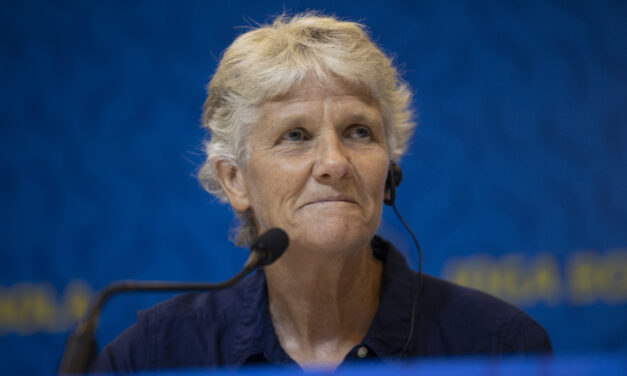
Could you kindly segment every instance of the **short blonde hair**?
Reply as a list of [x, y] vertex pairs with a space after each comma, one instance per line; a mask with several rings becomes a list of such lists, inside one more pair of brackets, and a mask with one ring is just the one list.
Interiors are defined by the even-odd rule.
[[[310, 76], [326, 84], [340, 80], [349, 85], [367, 90], [378, 102], [382, 112], [390, 160], [398, 161], [405, 151], [415, 125], [411, 102], [411, 92], [388, 57], [370, 40], [363, 25], [309, 12], [289, 17], [285, 14], [277, 17], [271, 25], [262, 25], [239, 36], [225, 51], [217, 69], [208, 86], [208, 96], [204, 104], [202, 124], [209, 132], [210, 138], [205, 141], [206, 160], [199, 170], [198, 179], [204, 188], [224, 203], [227, 199], [218, 179], [215, 168], [217, 160], [225, 160], [239, 167], [246, 166], [248, 150], [247, 143], [248, 134], [260, 115], [259, 107], [265, 102], [284, 94]], [[251, 213], [237, 213], [241, 223], [235, 241], [237, 245], [249, 244], [257, 234]]]

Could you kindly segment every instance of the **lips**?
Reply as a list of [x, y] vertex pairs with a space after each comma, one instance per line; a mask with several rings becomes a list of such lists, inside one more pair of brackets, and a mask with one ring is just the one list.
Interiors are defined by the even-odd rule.
[[356, 204], [356, 202], [353, 198], [349, 196], [340, 195], [338, 196], [332, 196], [315, 199], [310, 201], [304, 205], [302, 206], [305, 206], [313, 204], [331, 202], [343, 202], [352, 203]]

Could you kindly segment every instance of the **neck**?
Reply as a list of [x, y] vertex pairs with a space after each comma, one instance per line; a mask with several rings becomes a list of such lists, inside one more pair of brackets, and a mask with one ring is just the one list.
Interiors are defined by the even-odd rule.
[[282, 346], [291, 357], [301, 365], [338, 366], [350, 349], [363, 339], [378, 308], [382, 263], [373, 257], [368, 244], [360, 249], [350, 252], [318, 252], [310, 250], [289, 249], [278, 262], [266, 268], [268, 285], [269, 307], [273, 323]]

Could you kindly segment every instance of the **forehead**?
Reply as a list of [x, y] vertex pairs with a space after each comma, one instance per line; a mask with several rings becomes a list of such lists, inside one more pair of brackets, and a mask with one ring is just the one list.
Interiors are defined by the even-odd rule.
[[378, 103], [372, 95], [365, 89], [349, 85], [339, 81], [335, 81], [328, 83], [311, 79], [307, 79], [292, 87], [289, 91], [266, 102], [261, 107], [263, 119], [271, 118], [275, 119], [295, 115], [307, 116], [312, 107], [319, 106], [340, 110], [338, 115], [348, 115], [361, 114], [369, 117], [380, 118], [381, 114]]
[[370, 104], [377, 103], [374, 97], [364, 86], [352, 85], [340, 79], [330, 80], [322, 80], [308, 75], [305, 79], [291, 86], [287, 92], [271, 99], [269, 102], [285, 102], [296, 101], [303, 98], [307, 98], [318, 93], [330, 96], [344, 96], [349, 95], [358, 97], [363, 101]]

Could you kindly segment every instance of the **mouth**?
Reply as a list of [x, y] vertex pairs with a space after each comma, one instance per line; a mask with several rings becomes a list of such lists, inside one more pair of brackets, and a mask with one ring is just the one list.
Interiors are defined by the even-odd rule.
[[326, 197], [318, 199], [313, 200], [304, 205], [305, 206], [311, 205], [313, 204], [334, 203], [349, 203], [356, 204], [357, 202], [352, 198], [348, 196], [334, 196], [330, 197]]

